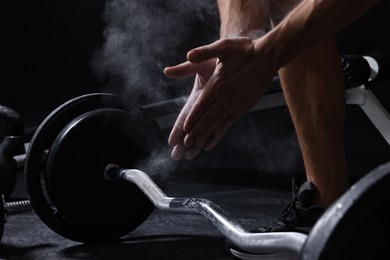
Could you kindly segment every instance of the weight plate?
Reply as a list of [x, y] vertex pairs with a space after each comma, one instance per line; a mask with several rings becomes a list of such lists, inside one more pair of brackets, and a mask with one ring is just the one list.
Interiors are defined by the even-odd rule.
[[[151, 204], [135, 185], [114, 183], [108, 183], [103, 176], [105, 164], [116, 161], [121, 167], [136, 167], [147, 155], [155, 150], [165, 151], [164, 137], [155, 121], [140, 107], [135, 104], [125, 104], [124, 100], [115, 95], [98, 93], [78, 97], [65, 103], [52, 112], [39, 126], [32, 139], [26, 156], [25, 175], [28, 192], [32, 206], [39, 217], [49, 228], [66, 238], [82, 242], [93, 242], [111, 240], [123, 236], [140, 224], [149, 215], [153, 208]], [[140, 140], [149, 139], [148, 145], [140, 146]], [[141, 137], [134, 134], [141, 131]], [[125, 217], [129, 217], [129, 221], [124, 221]]]
[[390, 162], [378, 167], [361, 179], [333, 204], [327, 210], [312, 229], [300, 253], [300, 259], [316, 260], [323, 259], [387, 259], [385, 255], [389, 256], [387, 245], [386, 238], [390, 231], [390, 225], [389, 221], [390, 217], [389, 209], [390, 205], [390, 193], [388, 192], [390, 185]]

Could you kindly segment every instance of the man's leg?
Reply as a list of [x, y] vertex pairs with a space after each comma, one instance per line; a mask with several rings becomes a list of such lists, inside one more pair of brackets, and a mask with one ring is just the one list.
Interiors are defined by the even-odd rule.
[[300, 144], [306, 172], [307, 180], [312, 182], [316, 187], [318, 191], [314, 198], [313, 204], [326, 208], [341, 195], [345, 192], [349, 185], [347, 175], [343, 131], [346, 104], [344, 83], [337, 46], [334, 39], [330, 39], [317, 45], [299, 56], [282, 68], [279, 72], [284, 93], [292, 118]]
[[[307, 185], [301, 186], [298, 191], [294, 191], [294, 197], [276, 220], [268, 227], [260, 227], [258, 232], [293, 231], [308, 232], [323, 211], [344, 192], [348, 187], [344, 153], [343, 126], [344, 122], [346, 101], [345, 100], [345, 88], [340, 63], [340, 59], [333, 39], [322, 43], [307, 51], [283, 67], [279, 72], [285, 97], [293, 120], [303, 155], [306, 172], [307, 180], [315, 185], [316, 192], [310, 203], [300, 195], [308, 190]], [[255, 254], [246, 252], [229, 243], [231, 253], [241, 259], [251, 259]]]

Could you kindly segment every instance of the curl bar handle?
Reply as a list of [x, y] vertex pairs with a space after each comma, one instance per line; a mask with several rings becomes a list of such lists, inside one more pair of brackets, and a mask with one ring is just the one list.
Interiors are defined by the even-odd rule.
[[260, 233], [251, 233], [247, 231], [218, 206], [209, 200], [200, 198], [178, 198], [168, 197], [145, 172], [135, 169], [122, 169], [115, 165], [111, 164], [106, 167], [105, 172], [105, 178], [109, 180], [118, 180], [133, 183], [138, 186], [158, 209], [174, 212], [185, 213], [196, 213], [202, 215], [214, 224], [223, 235], [236, 245], [244, 250], [254, 253], [298, 252], [302, 249], [304, 243], [308, 235], [296, 232], [282, 232]]

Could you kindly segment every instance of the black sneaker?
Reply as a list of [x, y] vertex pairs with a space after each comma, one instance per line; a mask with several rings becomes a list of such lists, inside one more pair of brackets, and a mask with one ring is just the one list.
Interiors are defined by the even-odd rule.
[[270, 227], [263, 228], [259, 228], [256, 232], [278, 232], [293, 231], [307, 233], [311, 230], [312, 227], [320, 217], [324, 211], [324, 209], [318, 206], [314, 206], [310, 205], [315, 194], [316, 189], [313, 183], [306, 181], [299, 187], [295, 186], [293, 181], [293, 195], [292, 199], [276, 220], [274, 220]]
[[[324, 211], [324, 209], [318, 206], [314, 206], [310, 205], [316, 190], [314, 184], [308, 181], [303, 183], [300, 187], [297, 187], [293, 181], [293, 198], [281, 213], [277, 219], [275, 219], [269, 227], [262, 227], [251, 232], [286, 232], [291, 231], [304, 233], [308, 233], [320, 217]], [[228, 241], [227, 242], [227, 246], [233, 255], [240, 259], [272, 259], [268, 257], [273, 257], [273, 259], [283, 259], [286, 255], [284, 254], [257, 254], [246, 252], [237, 247]], [[293, 259], [295, 255], [288, 255], [287, 254], [287, 259]]]

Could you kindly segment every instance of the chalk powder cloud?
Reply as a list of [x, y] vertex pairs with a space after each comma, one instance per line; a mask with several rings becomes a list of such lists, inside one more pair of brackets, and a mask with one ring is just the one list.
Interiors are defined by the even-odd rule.
[[[166, 99], [174, 89], [168, 82], [163, 73], [164, 66], [175, 65], [167, 62], [181, 62], [185, 55], [183, 51], [183, 44], [191, 38], [194, 20], [203, 20], [207, 17], [215, 16], [217, 10], [214, 0], [200, 1], [183, 0], [179, 1], [139, 0], [107, 0], [105, 8], [104, 18], [106, 25], [104, 32], [105, 43], [100, 51], [96, 53], [93, 64], [96, 73], [99, 78], [107, 81], [107, 90], [122, 94], [139, 103], [151, 102]], [[206, 29], [203, 34], [207, 37], [214, 31], [210, 28]], [[176, 59], [181, 49], [181, 60]]]

